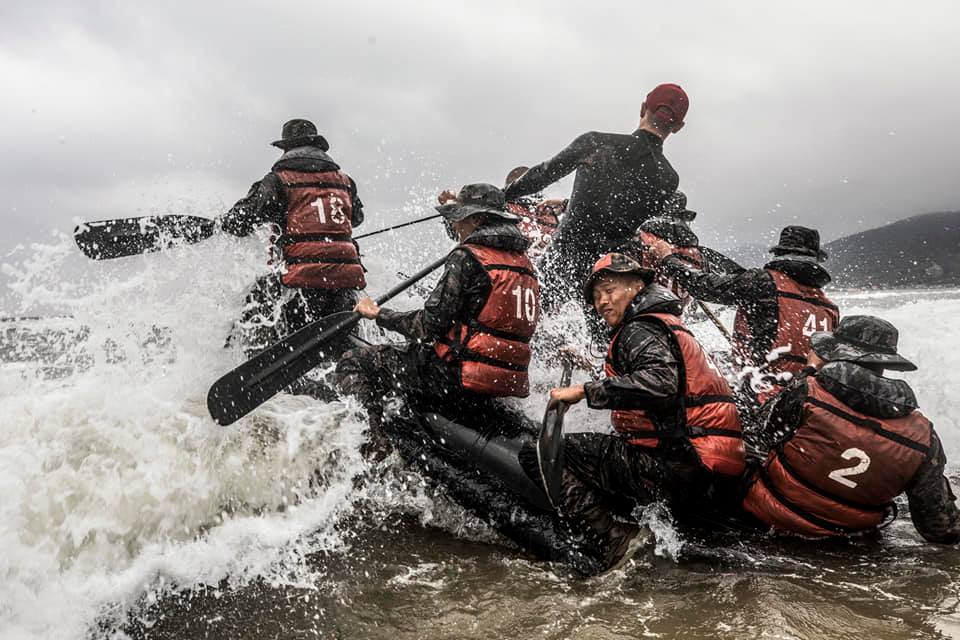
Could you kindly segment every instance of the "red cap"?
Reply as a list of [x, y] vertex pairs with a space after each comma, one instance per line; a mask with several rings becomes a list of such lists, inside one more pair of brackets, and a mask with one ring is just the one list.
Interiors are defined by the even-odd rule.
[[593, 266], [590, 273], [583, 286], [583, 295], [588, 305], [593, 305], [593, 284], [606, 273], [625, 274], [634, 274], [646, 280], [651, 280], [656, 270], [642, 264], [630, 256], [619, 252], [614, 252], [603, 255]]
[[682, 88], [676, 84], [667, 83], [659, 85], [652, 90], [647, 96], [645, 102], [647, 110], [655, 115], [657, 119], [666, 124], [683, 124], [689, 105], [689, 98]]

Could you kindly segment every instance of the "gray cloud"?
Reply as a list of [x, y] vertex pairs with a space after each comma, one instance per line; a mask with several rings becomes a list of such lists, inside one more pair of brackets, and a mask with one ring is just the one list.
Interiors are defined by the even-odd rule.
[[13, 2], [0, 10], [0, 74], [8, 88], [0, 107], [0, 175], [7, 226], [0, 251], [21, 239], [46, 237], [50, 228], [70, 229], [74, 218], [93, 219], [182, 210], [214, 215], [244, 193], [277, 156], [268, 144], [288, 117], [312, 117], [329, 138], [333, 154], [359, 182], [373, 228], [429, 205], [435, 189], [477, 180], [499, 182], [510, 167], [544, 160], [585, 130], [631, 131], [646, 91], [660, 81], [677, 81], [690, 92], [692, 105], [685, 131], [667, 141], [666, 152], [679, 171], [703, 238], [720, 245], [767, 240], [782, 224], [798, 221], [821, 227], [827, 239], [917, 212], [960, 207], [954, 160], [960, 137], [953, 120], [960, 107], [955, 32], [960, 10], [951, 2], [925, 2], [923, 11], [893, 3], [686, 3], [680, 8], [637, 3], [507, 2], [255, 2], [127, 3], [111, 0], [71, 3], [52, 0], [35, 7]]

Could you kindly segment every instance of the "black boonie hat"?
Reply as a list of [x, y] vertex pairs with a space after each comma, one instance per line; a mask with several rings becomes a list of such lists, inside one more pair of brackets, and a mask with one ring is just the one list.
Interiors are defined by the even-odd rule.
[[319, 135], [316, 127], [311, 121], [304, 119], [292, 119], [285, 123], [282, 128], [282, 135], [281, 139], [270, 143], [274, 146], [286, 150], [301, 146], [315, 146], [320, 148], [324, 151], [329, 151], [329, 145], [323, 136]]
[[645, 267], [637, 260], [623, 253], [613, 252], [604, 255], [594, 264], [588, 277], [583, 286], [583, 295], [587, 305], [593, 305], [593, 287], [596, 281], [606, 273], [625, 274], [636, 274], [648, 282], [654, 277], [654, 270]]
[[898, 331], [891, 323], [873, 316], [857, 315], [844, 317], [833, 332], [816, 332], [811, 337], [811, 347], [818, 356], [827, 361], [845, 361], [863, 364], [879, 365], [886, 369], [901, 371], [915, 371], [917, 366], [897, 353]]
[[690, 222], [696, 218], [697, 212], [687, 209], [687, 196], [682, 192], [678, 190], [669, 196], [664, 204], [663, 211], [660, 217], [670, 219], [680, 220], [686, 222]]
[[768, 251], [777, 254], [795, 254], [813, 257], [820, 261], [825, 261], [828, 257], [827, 253], [820, 248], [820, 236], [817, 230], [799, 226], [787, 226], [781, 231], [779, 243]]
[[463, 186], [457, 194], [456, 202], [446, 204], [435, 207], [447, 222], [458, 222], [470, 216], [477, 214], [489, 215], [513, 222], [520, 221], [519, 217], [507, 211], [504, 192], [492, 184], [484, 183], [475, 183]]

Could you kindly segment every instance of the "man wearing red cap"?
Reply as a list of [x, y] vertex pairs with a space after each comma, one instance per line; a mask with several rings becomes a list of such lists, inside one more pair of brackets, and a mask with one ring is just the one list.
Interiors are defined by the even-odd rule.
[[663, 154], [663, 140], [683, 127], [689, 103], [686, 93], [677, 84], [662, 84], [651, 90], [641, 108], [641, 119], [637, 130], [630, 134], [589, 132], [580, 136], [554, 157], [530, 169], [506, 189], [507, 200], [512, 201], [521, 196], [536, 193], [574, 171], [576, 175], [567, 210], [551, 243], [544, 253], [541, 271], [544, 281], [544, 308], [556, 308], [577, 295], [576, 283], [582, 282], [594, 261], [602, 254], [614, 250], [632, 237], [641, 223], [660, 213], [666, 199], [678, 187], [678, 175]]

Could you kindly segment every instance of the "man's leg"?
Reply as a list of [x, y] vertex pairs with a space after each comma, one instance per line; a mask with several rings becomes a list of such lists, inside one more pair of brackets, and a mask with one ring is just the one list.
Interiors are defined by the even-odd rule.
[[252, 357], [280, 339], [284, 334], [282, 306], [283, 288], [275, 275], [270, 274], [259, 277], [246, 296], [240, 318], [234, 325], [227, 340], [229, 346], [234, 340], [238, 340], [247, 358]]
[[657, 459], [629, 444], [622, 438], [593, 433], [566, 435], [564, 447], [565, 466], [563, 472], [560, 511], [563, 516], [579, 522], [595, 545], [595, 551], [606, 567], [614, 566], [627, 551], [630, 543], [640, 529], [634, 524], [621, 523], [613, 513], [628, 515], [635, 505], [648, 504], [657, 498], [656, 489], [663, 472]]

